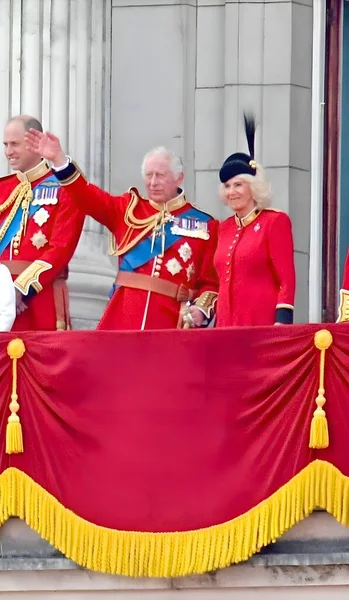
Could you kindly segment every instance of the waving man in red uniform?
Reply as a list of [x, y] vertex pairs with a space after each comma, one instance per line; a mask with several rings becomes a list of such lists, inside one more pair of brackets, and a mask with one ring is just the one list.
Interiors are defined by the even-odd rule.
[[122, 196], [113, 196], [86, 181], [78, 167], [63, 153], [58, 137], [32, 130], [26, 136], [28, 147], [52, 162], [56, 177], [76, 206], [106, 226], [112, 234], [111, 253], [119, 257], [119, 269], [111, 298], [99, 325], [99, 329], [117, 330], [158, 329], [181, 327], [183, 323], [183, 307], [191, 303], [192, 309], [184, 311], [187, 324], [191, 326], [202, 326], [208, 323], [212, 315], [217, 293], [218, 282], [213, 263], [213, 257], [216, 245], [218, 223], [209, 215], [188, 203], [181, 188], [184, 176], [181, 160], [165, 148], [155, 149], [146, 155], [142, 168], [145, 185], [149, 199], [142, 198], [136, 188], [131, 188]]
[[11, 167], [17, 173], [0, 178], [0, 260], [11, 272], [16, 290], [16, 300], [17, 314], [13, 330], [47, 330], [66, 329], [70, 327], [67, 286], [66, 281], [69, 262], [77, 245], [83, 225], [84, 214], [73, 204], [46, 162], [37, 153], [27, 149], [24, 139], [25, 132], [30, 128], [42, 129], [40, 123], [32, 117], [25, 116], [11, 118], [5, 129], [4, 138], [5, 153]]

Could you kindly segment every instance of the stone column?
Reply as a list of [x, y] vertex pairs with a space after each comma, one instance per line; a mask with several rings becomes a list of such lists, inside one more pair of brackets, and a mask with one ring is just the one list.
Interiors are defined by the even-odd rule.
[[289, 213], [293, 223], [296, 254], [297, 283], [296, 320], [308, 321], [309, 261], [311, 203], [310, 196], [312, 36], [312, 0], [226, 0], [198, 0], [197, 33], [197, 61], [195, 127], [195, 174], [197, 202], [222, 218], [226, 213], [217, 200], [218, 168], [225, 157], [236, 151], [247, 151], [243, 128], [243, 110], [253, 110], [257, 116], [256, 157], [267, 169], [273, 188], [273, 206]]
[[194, 202], [194, 121], [196, 41], [196, 0], [146, 0], [112, 0], [112, 59], [111, 150], [112, 164], [117, 166], [112, 172], [111, 185], [114, 192], [122, 192], [131, 185], [143, 188], [140, 169], [143, 155], [154, 146], [164, 145], [181, 154], [186, 165], [186, 177], [185, 186], [188, 199]]
[[112, 0], [112, 93], [111, 152], [113, 168], [111, 184], [113, 191], [120, 192], [132, 184], [142, 186], [139, 167], [143, 154], [153, 145], [167, 145], [182, 154], [186, 168], [185, 186], [188, 198], [221, 219], [228, 214], [218, 199], [218, 170], [225, 156], [237, 150], [247, 151], [243, 128], [243, 110], [253, 110], [257, 116], [256, 157], [267, 168], [274, 192], [273, 206], [289, 213], [293, 222], [296, 252], [297, 284], [296, 320], [308, 321], [308, 287], [310, 228], [311, 65], [312, 61], [312, 0], [147, 0]]
[[[4, 119], [19, 113], [29, 113], [41, 119], [44, 127], [60, 136], [64, 147], [78, 162], [90, 180], [104, 188], [109, 189], [110, 74], [111, 14], [111, 0], [15, 0], [1, 0], [0, 36], [0, 112]], [[70, 278], [71, 306], [74, 326], [78, 328], [94, 328], [104, 308], [115, 270], [106, 253], [106, 237], [102, 226], [87, 217], [79, 245], [70, 266]], [[8, 167], [5, 159], [1, 156], [0, 164], [1, 172], [6, 173]]]

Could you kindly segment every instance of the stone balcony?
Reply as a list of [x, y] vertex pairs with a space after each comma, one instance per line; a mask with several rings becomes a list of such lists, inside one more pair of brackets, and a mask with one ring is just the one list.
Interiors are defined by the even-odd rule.
[[247, 562], [204, 575], [172, 579], [139, 579], [99, 574], [78, 567], [41, 539], [20, 520], [12, 519], [0, 529], [1, 558], [0, 565], [0, 597], [16, 600], [32, 597], [39, 600], [53, 599], [58, 600], [82, 599], [93, 600], [116, 597], [120, 600], [172, 600], [177, 595], [183, 600], [211, 600], [231, 598], [250, 600], [277, 599], [282, 598], [293, 599], [301, 594], [301, 598], [323, 600], [330, 598], [347, 598], [349, 581], [349, 531], [324, 512], [318, 511], [292, 529], [274, 544], [269, 546]]

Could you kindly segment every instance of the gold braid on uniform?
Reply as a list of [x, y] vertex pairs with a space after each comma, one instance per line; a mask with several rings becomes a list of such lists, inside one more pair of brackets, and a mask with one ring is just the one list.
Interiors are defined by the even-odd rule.
[[0, 242], [3, 240], [18, 210], [22, 205], [23, 213], [20, 229], [17, 235], [20, 237], [25, 230], [28, 217], [28, 212], [31, 201], [33, 197], [30, 181], [23, 181], [17, 185], [15, 189], [11, 193], [8, 199], [0, 207], [0, 215], [13, 204], [12, 208], [0, 229]]
[[[115, 244], [110, 253], [115, 256], [121, 256], [136, 245], [145, 235], [163, 223], [165, 215], [165, 210], [143, 219], [139, 219], [134, 215], [134, 211], [140, 199], [136, 193], [131, 188], [131, 199], [124, 214], [124, 221], [128, 227], [127, 231], [120, 243], [116, 251]], [[130, 242], [130, 238], [134, 230], [141, 230], [141, 232], [134, 238]]]

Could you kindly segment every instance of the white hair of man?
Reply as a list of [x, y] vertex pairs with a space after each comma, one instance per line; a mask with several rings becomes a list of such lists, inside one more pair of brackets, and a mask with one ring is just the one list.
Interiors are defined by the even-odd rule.
[[162, 146], [160, 146], [153, 149], [146, 153], [143, 159], [141, 168], [142, 176], [145, 177], [145, 169], [146, 163], [148, 159], [154, 156], [159, 156], [164, 158], [168, 160], [172, 172], [175, 177], [181, 175], [184, 171], [184, 166], [181, 157], [170, 150]]

